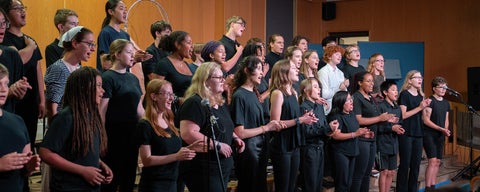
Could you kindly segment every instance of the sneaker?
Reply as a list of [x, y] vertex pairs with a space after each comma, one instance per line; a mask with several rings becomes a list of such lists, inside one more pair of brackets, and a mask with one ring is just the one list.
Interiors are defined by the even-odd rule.
[[378, 170], [374, 169], [373, 169], [371, 173], [371, 176], [374, 177], [379, 177], [380, 173]]

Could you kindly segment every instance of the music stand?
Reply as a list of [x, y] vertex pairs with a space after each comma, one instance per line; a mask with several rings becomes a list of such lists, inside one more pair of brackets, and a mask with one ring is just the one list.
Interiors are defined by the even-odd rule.
[[464, 101], [461, 95], [453, 92], [449, 91], [449, 94], [459, 98], [460, 102], [467, 107], [468, 111], [471, 115], [471, 120], [469, 128], [470, 135], [469, 150], [470, 148], [469, 154], [470, 164], [466, 166], [458, 173], [453, 177], [451, 178], [452, 182], [457, 180], [461, 177], [463, 176], [469, 179], [473, 178], [476, 174], [479, 169], [479, 165], [476, 163], [480, 161], [480, 156], [473, 160], [473, 123], [474, 115], [476, 115], [480, 117], [480, 114], [471, 106], [464, 102]]

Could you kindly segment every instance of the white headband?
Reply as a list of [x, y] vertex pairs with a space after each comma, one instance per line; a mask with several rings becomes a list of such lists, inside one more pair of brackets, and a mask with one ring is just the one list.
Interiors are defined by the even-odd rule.
[[75, 27], [70, 29], [70, 30], [63, 34], [58, 44], [58, 46], [63, 48], [63, 42], [71, 42], [74, 37], [80, 32], [82, 28], [85, 28], [82, 26], [77, 26]]

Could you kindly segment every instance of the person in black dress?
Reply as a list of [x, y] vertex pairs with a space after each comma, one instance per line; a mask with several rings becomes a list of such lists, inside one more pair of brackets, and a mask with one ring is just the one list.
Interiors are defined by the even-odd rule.
[[359, 124], [353, 113], [353, 99], [347, 91], [339, 91], [333, 96], [332, 105], [332, 109], [327, 118], [329, 122], [338, 121], [340, 132], [336, 132], [332, 136], [333, 140], [331, 144], [332, 145], [335, 167], [335, 192], [342, 192], [349, 191], [359, 186], [352, 186], [352, 182], [355, 166], [355, 158], [359, 155], [358, 138], [359, 137], [363, 136], [369, 132], [367, 128], [360, 128]]
[[369, 132], [363, 137], [359, 137], [358, 148], [359, 146], [359, 155], [355, 160], [355, 169], [353, 177], [352, 186], [357, 186], [350, 191], [368, 192], [370, 187], [370, 180], [371, 172], [375, 158], [376, 151], [376, 137], [379, 123], [394, 119], [394, 115], [387, 112], [380, 113], [377, 102], [370, 94], [373, 89], [373, 77], [369, 72], [364, 71], [354, 74], [353, 90], [354, 92], [352, 96], [354, 99], [354, 114], [360, 126], [367, 126]]
[[134, 186], [138, 157], [138, 146], [135, 142], [136, 125], [138, 121], [144, 114], [144, 110], [140, 99], [142, 94], [141, 88], [138, 80], [136, 76], [126, 70], [133, 65], [134, 57], [134, 49], [132, 44], [128, 41], [124, 39], [118, 39], [113, 41], [110, 47], [110, 53], [108, 56], [113, 63], [113, 67], [102, 74], [104, 92], [100, 107], [100, 113], [104, 122], [108, 137], [108, 152], [103, 160], [112, 168], [112, 170], [115, 176], [112, 182], [108, 185], [101, 186], [103, 191], [116, 191], [118, 187], [120, 191], [132, 191]]
[[107, 152], [107, 134], [102, 124], [101, 117], [98, 108], [104, 92], [102, 85], [102, 79], [99, 72], [95, 69], [90, 67], [84, 67], [73, 72], [69, 77], [65, 86], [64, 103], [64, 107], [53, 119], [42, 143], [40, 149], [40, 154], [42, 158], [51, 168], [50, 191], [100, 191], [100, 185], [110, 183], [114, 177], [110, 167], [99, 158]]
[[275, 187], [275, 191], [294, 192], [300, 161], [300, 146], [305, 144], [304, 130], [300, 128], [301, 123], [310, 125], [318, 120], [312, 111], [305, 112], [302, 116], [297, 98], [297, 93], [291, 83], [298, 81], [298, 69], [296, 65], [287, 60], [279, 60], [274, 66], [272, 70], [271, 83], [271, 105], [270, 116], [271, 120], [280, 121], [282, 126], [281, 130], [272, 134], [272, 139], [270, 139], [271, 157], [274, 173]]
[[433, 95], [429, 97], [432, 101], [430, 105], [423, 110], [423, 122], [425, 126], [423, 142], [426, 155], [428, 159], [428, 164], [425, 173], [425, 191], [432, 191], [435, 189], [436, 179], [443, 154], [443, 149], [445, 141], [445, 136], [449, 137], [451, 133], [449, 129], [449, 118], [450, 104], [444, 97], [446, 92], [447, 82], [445, 78], [441, 77], [435, 77], [432, 81], [431, 85], [433, 91]]
[[264, 117], [263, 107], [259, 101], [258, 92], [256, 87], [260, 82], [263, 76], [262, 67], [262, 62], [255, 56], [250, 56], [243, 59], [235, 76], [234, 81], [235, 90], [232, 98], [231, 111], [233, 122], [235, 126], [234, 132], [245, 142], [245, 151], [236, 155], [235, 159], [235, 169], [238, 180], [238, 185], [237, 190], [241, 192], [254, 191], [267, 192], [267, 182], [266, 184], [267, 174], [266, 170], [267, 164], [267, 151], [268, 137], [266, 132], [277, 130], [281, 127], [278, 121], [272, 121], [267, 124]]
[[324, 143], [322, 140], [338, 131], [338, 121], [333, 121], [328, 124], [326, 118], [323, 107], [324, 106], [316, 102], [321, 98], [321, 85], [316, 78], [311, 77], [304, 80], [300, 85], [301, 94], [300, 99], [300, 111], [312, 111], [318, 119], [318, 121], [311, 125], [302, 125], [302, 129], [304, 129], [306, 142], [305, 146], [302, 146], [300, 153], [301, 164], [300, 169], [300, 186], [302, 187], [302, 191], [311, 192], [315, 192], [322, 191], [323, 186], [324, 164], [325, 153], [324, 152]]
[[[302, 52], [300, 48], [295, 46], [289, 46], [285, 54], [285, 59], [287, 59], [289, 60], [291, 64], [295, 65], [297, 69], [300, 69], [302, 62]], [[297, 93], [300, 93], [300, 82], [304, 80], [305, 78], [303, 75], [302, 77], [299, 73], [298, 81], [292, 82], [292, 85]]]
[[195, 156], [195, 151], [183, 146], [180, 138], [178, 129], [174, 125], [173, 120], [174, 118], [171, 109], [171, 104], [174, 98], [171, 84], [165, 80], [154, 79], [148, 83], [146, 90], [146, 107], [145, 116], [141, 119], [137, 125], [138, 132], [137, 141], [140, 146], [139, 152], [143, 165], [139, 186], [139, 191], [145, 192], [150, 191], [160, 191], [177, 192], [177, 180], [179, 172], [178, 168], [179, 161], [190, 160]]
[[423, 145], [423, 131], [422, 110], [430, 105], [431, 99], [424, 99], [424, 94], [422, 90], [422, 86], [423, 78], [420, 72], [415, 70], [411, 70], [406, 74], [404, 82], [402, 86], [399, 98], [399, 105], [402, 112], [403, 123], [403, 127], [405, 130], [405, 134], [399, 136], [399, 155], [400, 161], [397, 174], [396, 188], [398, 192], [412, 192], [418, 190], [418, 178], [421, 160]]
[[393, 81], [387, 81], [382, 83], [380, 87], [384, 99], [379, 105], [380, 112], [382, 113], [386, 112], [395, 115], [395, 120], [392, 122], [383, 122], [379, 124], [377, 136], [377, 155], [379, 160], [377, 166], [380, 170], [379, 187], [379, 192], [389, 192], [391, 187], [392, 181], [395, 174], [397, 168], [398, 142], [397, 135], [402, 135], [405, 131], [401, 125], [402, 115], [401, 111], [399, 107], [396, 102], [398, 97], [398, 89], [396, 83]]
[[[238, 153], [243, 152], [245, 146], [243, 141], [233, 132], [234, 124], [231, 119], [229, 110], [222, 95], [224, 80], [223, 74], [218, 64], [212, 62], [202, 63], [193, 77], [191, 86], [188, 89], [185, 94], [186, 99], [179, 110], [178, 119], [180, 126], [181, 137], [185, 146], [190, 145], [199, 140], [205, 141], [208, 147], [204, 152], [197, 153], [194, 159], [190, 161], [185, 161], [181, 163], [181, 169], [185, 170], [183, 178], [189, 191], [196, 192], [226, 191], [226, 188], [233, 165], [233, 160], [231, 156], [233, 151], [231, 146], [235, 145]], [[212, 129], [216, 140], [212, 141]], [[215, 154], [214, 146], [219, 151]], [[210, 115], [216, 116], [215, 121]], [[220, 159], [217, 165], [217, 157]], [[222, 174], [220, 176], [220, 169]]]

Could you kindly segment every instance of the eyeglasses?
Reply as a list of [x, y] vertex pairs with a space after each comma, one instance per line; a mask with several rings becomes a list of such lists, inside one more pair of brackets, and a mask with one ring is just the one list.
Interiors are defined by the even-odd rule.
[[4, 21], [6, 22], [0, 22], [0, 26], [1, 28], [6, 27], [4, 28], [9, 28], [10, 24], [8, 21]]
[[243, 27], [246, 27], [246, 24], [242, 22], [235, 22], [233, 23], [239, 24]]
[[25, 6], [18, 6], [10, 8], [10, 10], [14, 10], [18, 12], [25, 11], [27, 10], [27, 7]]
[[350, 53], [359, 53], [361, 51], [357, 50], [351, 50]]
[[96, 44], [91, 42], [81, 41], [81, 42], [86, 44], [90, 47], [88, 48], [95, 48], [96, 46]]
[[173, 93], [160, 92], [157, 94], [163, 95], [169, 97], [175, 98], [175, 94]]
[[437, 86], [434, 88], [446, 90], [446, 87], [444, 86]]
[[354, 99], [352, 98], [348, 98], [347, 97], [346, 102], [353, 103]]
[[214, 79], [218, 79], [219, 81], [223, 81], [226, 79], [222, 76], [212, 76], [209, 78]]
[[375, 62], [384, 62], [386, 60], [375, 60]]
[[416, 79], [423, 80], [423, 77], [419, 76], [414, 76], [410, 78], [412, 79]]

